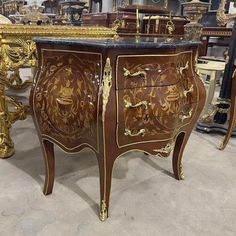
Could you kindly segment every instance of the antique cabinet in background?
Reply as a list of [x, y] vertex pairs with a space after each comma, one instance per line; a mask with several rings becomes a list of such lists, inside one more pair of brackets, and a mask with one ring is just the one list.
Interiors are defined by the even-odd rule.
[[116, 159], [123, 154], [134, 150], [153, 155], [159, 155], [166, 157], [173, 151], [173, 168], [175, 179], [183, 179], [182, 160], [183, 151], [195, 124], [204, 105], [205, 99], [205, 89], [202, 82], [195, 72], [195, 60], [198, 42], [174, 41], [165, 41], [165, 39], [155, 39], [151, 41], [147, 39], [137, 41], [132, 39], [115, 41], [111, 40], [75, 40], [52, 38], [36, 39], [39, 58], [39, 67], [31, 92], [30, 102], [35, 123], [43, 148], [47, 171], [44, 189], [44, 194], [52, 193], [55, 167], [53, 148], [53, 144], [57, 144], [66, 152], [74, 153], [88, 147], [94, 152], [99, 162], [101, 199], [100, 206], [100, 219], [105, 220], [108, 216], [109, 202], [113, 165]]
[[96, 25], [100, 26], [104, 26], [110, 28], [114, 27], [114, 23], [118, 21], [120, 22], [120, 25], [118, 29], [118, 33], [135, 33], [136, 31], [136, 14], [131, 12], [132, 13], [122, 12], [109, 12], [105, 13], [95, 13], [83, 14], [82, 17], [82, 22], [83, 26], [96, 26]]
[[[163, 34], [184, 35], [184, 25], [190, 22], [188, 21], [186, 17], [174, 16], [175, 17], [164, 16], [154, 15], [152, 16], [145, 16], [143, 19], [143, 30], [145, 34]], [[174, 26], [172, 27], [168, 27], [172, 25]]]

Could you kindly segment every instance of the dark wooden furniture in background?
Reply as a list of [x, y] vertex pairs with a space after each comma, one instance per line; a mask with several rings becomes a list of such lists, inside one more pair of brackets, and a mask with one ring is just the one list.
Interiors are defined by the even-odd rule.
[[100, 206], [100, 219], [105, 220], [108, 216], [109, 202], [113, 165], [117, 157], [131, 151], [139, 151], [153, 155], [160, 155], [166, 157], [173, 151], [173, 168], [175, 179], [183, 179], [182, 162], [183, 151], [193, 128], [200, 114], [205, 102], [205, 89], [202, 82], [195, 72], [195, 58], [199, 42], [173, 41], [167, 41], [161, 38], [152, 41], [145, 39], [138, 42], [134, 39], [114, 41], [114, 40], [101, 41], [48, 38], [38, 38], [36, 41], [39, 57], [38, 71], [31, 91], [30, 102], [35, 124], [42, 144], [47, 171], [44, 188], [44, 194], [52, 193], [54, 179], [55, 167], [54, 161], [53, 144], [57, 144], [66, 152], [75, 153], [88, 146], [95, 153], [99, 163], [101, 201]]
[[174, 29], [172, 33], [171, 31], [171, 34], [176, 35], [184, 35], [184, 25], [190, 22], [188, 21], [186, 17], [177, 16], [179, 17], [173, 16], [171, 18], [168, 16], [145, 16], [143, 19], [143, 33], [150, 34], [164, 34], [168, 35], [169, 34], [168, 29], [168, 23], [169, 25], [172, 21], [174, 25]]
[[130, 5], [119, 7], [116, 9], [119, 11], [132, 12], [136, 12], [137, 8], [139, 11], [139, 13], [150, 14], [159, 14], [164, 15], [169, 13], [169, 10], [166, 8], [165, 8], [158, 6], [151, 6], [135, 4], [131, 4], [133, 5]]
[[[205, 56], [207, 55], [207, 51], [209, 46], [229, 46], [229, 42], [228, 42], [230, 38], [232, 35], [232, 28], [220, 27], [204, 27], [203, 30], [201, 40], [203, 44], [199, 47], [199, 56]], [[225, 39], [229, 39], [227, 40], [225, 40], [224, 44], [220, 43], [221, 42], [217, 43], [217, 42], [213, 44], [209, 45], [209, 41], [210, 37], [217, 37]]]
[[[184, 25], [189, 22], [185, 17], [171, 17], [167, 16], [168, 10], [164, 8], [160, 7], [148, 6], [139, 6], [139, 12], [147, 14], [152, 14], [145, 16], [139, 20], [140, 25], [140, 32], [142, 36], [165, 35], [170, 35], [170, 32], [168, 30], [168, 24], [174, 24], [174, 29], [171, 34], [180, 36], [179, 35], [184, 36]], [[131, 36], [128, 34], [133, 34], [137, 32], [137, 20], [135, 10], [138, 5], [131, 5], [133, 6], [119, 7], [117, 12], [97, 13], [83, 14], [82, 18], [83, 26], [91, 26], [97, 25], [109, 27], [113, 27], [115, 22], [120, 21], [120, 26], [118, 29], [118, 33], [122, 36]], [[163, 15], [156, 15], [158, 14], [165, 14]]]
[[109, 12], [107, 13], [95, 13], [83, 14], [82, 17], [82, 22], [83, 26], [96, 26], [94, 25], [104, 26], [110, 28], [114, 26], [114, 22], [118, 20], [119, 22], [120, 20], [120, 26], [117, 31], [119, 33], [135, 33], [136, 31], [136, 14], [134, 13], [120, 12]]

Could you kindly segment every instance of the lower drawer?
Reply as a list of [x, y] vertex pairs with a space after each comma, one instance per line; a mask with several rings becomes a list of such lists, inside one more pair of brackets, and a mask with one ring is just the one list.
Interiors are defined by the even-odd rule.
[[186, 104], [188, 104], [197, 102], [197, 89], [195, 84], [184, 85], [181, 80], [179, 83], [167, 86], [157, 87], [144, 87], [132, 89], [127, 89], [116, 91], [117, 101], [118, 116], [117, 123], [127, 122], [125, 120], [145, 114], [158, 117], [163, 116], [170, 116], [180, 112]]
[[184, 106], [179, 113], [167, 116], [153, 116], [149, 117], [148, 115], [144, 115], [139, 117], [133, 117], [132, 119], [128, 119], [124, 122], [120, 123], [117, 123], [116, 132], [116, 139], [118, 147], [136, 144], [137, 143], [141, 143], [157, 141], [162, 141], [173, 138], [178, 130], [189, 123], [195, 112], [197, 104], [193, 103]]

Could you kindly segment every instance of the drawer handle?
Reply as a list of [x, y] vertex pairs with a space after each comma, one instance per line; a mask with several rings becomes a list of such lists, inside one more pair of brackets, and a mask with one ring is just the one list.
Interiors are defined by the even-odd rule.
[[141, 76], [146, 80], [147, 73], [144, 71], [138, 71], [134, 73], [131, 73], [128, 69], [124, 68], [123, 67], [124, 72], [124, 76], [128, 77], [129, 76], [130, 77]]
[[60, 98], [56, 98], [56, 100], [59, 104], [64, 105], [71, 105], [73, 102], [74, 101], [70, 98], [62, 97]]
[[186, 114], [181, 114], [180, 113], [179, 118], [181, 120], [182, 124], [186, 118], [187, 119], [191, 118], [193, 111], [193, 109], [192, 109]]
[[124, 135], [127, 136], [133, 137], [141, 135], [143, 137], [145, 133], [145, 129], [140, 129], [137, 133], [133, 134], [132, 135], [132, 131], [128, 129], [125, 129], [125, 131]]
[[140, 106], [144, 106], [147, 111], [148, 108], [148, 102], [146, 101], [142, 101], [138, 103], [133, 105], [132, 103], [126, 100], [124, 100], [125, 106], [125, 108], [136, 108]]
[[191, 86], [188, 90], [184, 90], [184, 92], [183, 93], [186, 98], [188, 93], [192, 93], [193, 91], [193, 85], [191, 85]]

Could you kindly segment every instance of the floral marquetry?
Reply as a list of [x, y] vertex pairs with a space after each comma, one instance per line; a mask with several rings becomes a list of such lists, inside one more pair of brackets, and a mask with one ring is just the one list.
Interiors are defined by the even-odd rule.
[[40, 75], [36, 85], [35, 100], [34, 99], [35, 105], [38, 108], [36, 113], [39, 118], [39, 126], [43, 135], [49, 135], [59, 142], [65, 144], [70, 149], [78, 145], [78, 140], [82, 140], [84, 139], [91, 140], [92, 144], [97, 151], [98, 145], [96, 138], [94, 143], [93, 137], [97, 137], [98, 133], [97, 126], [99, 97], [98, 88], [101, 78], [101, 56], [98, 54], [92, 54], [93, 60], [90, 59], [91, 55], [87, 55], [83, 53], [69, 53], [57, 51], [43, 51], [42, 55], [44, 59], [44, 64]]

